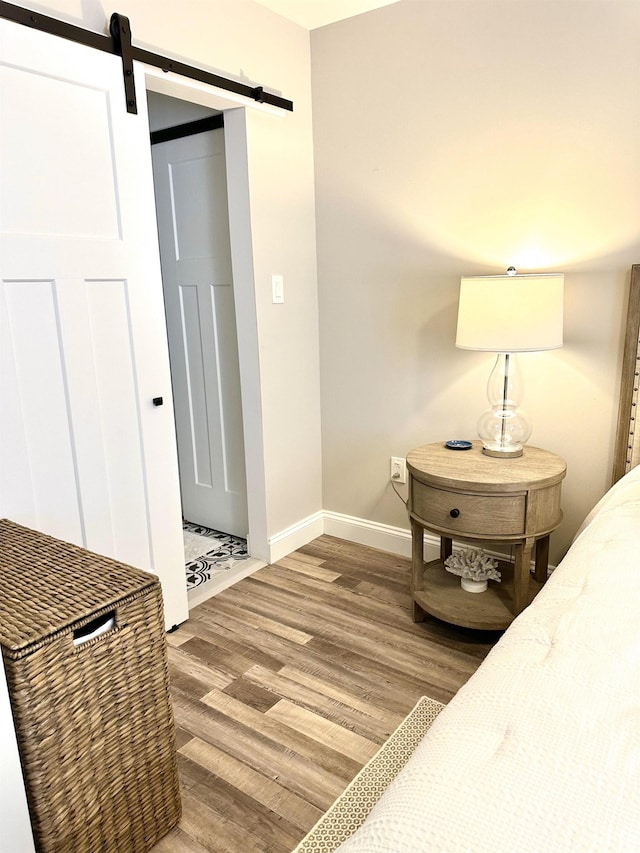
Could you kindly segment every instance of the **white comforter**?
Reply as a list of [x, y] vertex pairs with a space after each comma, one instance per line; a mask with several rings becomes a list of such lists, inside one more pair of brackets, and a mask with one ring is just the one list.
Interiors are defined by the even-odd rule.
[[441, 713], [406, 766], [381, 799], [361, 829], [338, 849], [342, 853], [415, 853], [419, 851], [467, 851], [495, 853], [502, 851], [599, 851], [640, 851], [640, 466], [617, 483], [588, 518], [569, 551], [534, 602], [515, 621], [472, 678]]

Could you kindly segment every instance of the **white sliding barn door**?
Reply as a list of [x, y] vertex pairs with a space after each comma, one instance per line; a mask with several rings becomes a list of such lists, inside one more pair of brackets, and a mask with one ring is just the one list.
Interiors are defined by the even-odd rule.
[[[139, 115], [126, 113], [121, 61], [116, 57], [8, 22], [0, 23], [0, 515], [158, 574], [162, 583], [167, 627], [188, 618], [175, 442], [156, 229], [143, 68], [135, 69]], [[164, 397], [164, 406], [153, 406], [154, 397]]]
[[192, 522], [235, 535], [247, 537], [247, 497], [238, 351], [229, 231], [224, 136], [222, 128], [154, 145], [153, 162], [163, 279], [175, 407], [183, 514]]

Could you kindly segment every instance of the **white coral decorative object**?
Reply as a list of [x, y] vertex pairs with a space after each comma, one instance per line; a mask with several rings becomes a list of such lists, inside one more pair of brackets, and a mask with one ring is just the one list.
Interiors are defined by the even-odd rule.
[[501, 573], [497, 570], [498, 562], [490, 556], [485, 554], [481, 549], [471, 549], [463, 551], [458, 551], [445, 559], [444, 564], [445, 569], [453, 574], [465, 579], [469, 579], [478, 581], [489, 580], [501, 581]]

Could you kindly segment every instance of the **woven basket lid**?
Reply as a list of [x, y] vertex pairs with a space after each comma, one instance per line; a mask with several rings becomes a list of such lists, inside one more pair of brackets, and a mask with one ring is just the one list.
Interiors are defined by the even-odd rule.
[[59, 632], [99, 611], [115, 605], [121, 600], [158, 584], [158, 579], [154, 575], [4, 519], [0, 519], [0, 643], [6, 651], [16, 652]]

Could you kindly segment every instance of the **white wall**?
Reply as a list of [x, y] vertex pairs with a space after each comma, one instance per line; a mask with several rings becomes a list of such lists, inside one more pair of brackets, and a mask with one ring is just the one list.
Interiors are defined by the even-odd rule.
[[407, 0], [312, 32], [311, 40], [320, 310], [324, 509], [406, 528], [405, 510], [388, 485], [389, 457], [440, 439], [475, 437], [476, 418], [486, 407], [485, 387], [493, 356], [454, 349], [459, 277], [502, 272], [512, 263], [521, 271], [565, 272], [565, 347], [558, 351], [522, 355], [526, 408], [534, 426], [531, 442], [562, 455], [569, 464], [564, 490], [565, 522], [552, 538], [552, 559], [559, 560], [582, 517], [610, 483], [623, 317], [630, 266], [640, 260], [640, 52], [640, 3], [614, 0], [520, 0]]

